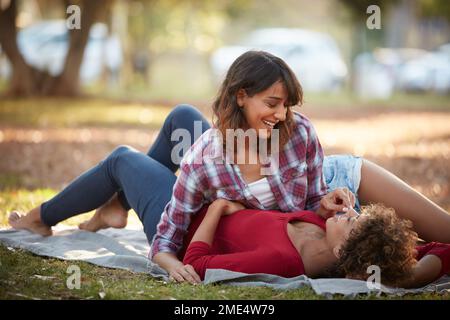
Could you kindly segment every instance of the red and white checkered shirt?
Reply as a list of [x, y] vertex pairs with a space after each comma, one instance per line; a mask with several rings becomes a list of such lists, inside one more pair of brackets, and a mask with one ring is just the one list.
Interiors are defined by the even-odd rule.
[[[222, 140], [218, 139], [216, 134], [219, 130], [213, 128], [206, 131], [191, 147], [182, 160], [180, 166], [180, 173], [174, 185], [172, 198], [166, 206], [163, 212], [151, 245], [150, 258], [159, 252], [170, 252], [176, 254], [183, 244], [183, 239], [191, 220], [191, 215], [196, 213], [205, 205], [210, 203], [219, 198], [240, 202], [250, 209], [268, 210], [251, 194], [248, 186], [243, 179], [238, 166], [227, 161], [227, 157], [223, 158], [223, 147]], [[315, 211], [319, 206], [320, 199], [326, 194], [327, 188], [322, 169], [324, 154], [314, 128], [309, 119], [297, 112], [293, 112], [294, 116], [294, 125], [290, 138], [279, 153], [272, 154], [271, 158], [277, 157], [277, 170], [266, 176], [278, 206], [277, 210], [284, 212], [292, 212], [302, 210], [308, 210]]]

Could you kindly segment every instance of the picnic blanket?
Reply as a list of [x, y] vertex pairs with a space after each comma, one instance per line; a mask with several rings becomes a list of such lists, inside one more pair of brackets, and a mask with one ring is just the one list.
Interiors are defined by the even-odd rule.
[[[102, 230], [95, 233], [81, 230], [73, 227], [57, 226], [54, 230], [54, 236], [48, 237], [43, 237], [24, 230], [0, 229], [0, 243], [9, 248], [21, 248], [37, 255], [51, 257], [65, 260], [82, 261], [105, 267], [123, 269], [140, 273], [148, 273], [153, 277], [168, 281], [168, 276], [164, 269], [151, 262], [148, 258], [149, 245], [144, 233], [141, 229], [115, 229], [111, 228]], [[292, 278], [285, 278], [278, 276], [266, 274], [248, 274], [219, 269], [208, 269], [203, 284], [218, 283], [239, 286], [264, 286], [282, 290], [295, 289], [307, 286], [311, 287], [316, 294], [328, 296], [339, 294], [350, 297], [360, 294], [367, 294], [371, 293], [401, 296], [408, 293], [414, 293], [433, 292], [437, 293], [450, 292], [450, 277], [445, 276], [433, 283], [422, 288], [414, 289], [392, 288], [382, 285], [378, 288], [370, 288], [365, 281], [335, 278], [312, 279], [303, 275]]]

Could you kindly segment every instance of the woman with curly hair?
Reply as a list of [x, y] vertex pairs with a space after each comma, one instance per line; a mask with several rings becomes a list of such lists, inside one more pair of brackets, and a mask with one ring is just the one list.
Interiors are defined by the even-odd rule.
[[366, 280], [370, 274], [368, 272], [370, 266], [379, 266], [381, 281], [384, 285], [403, 287], [420, 287], [435, 280], [450, 271], [450, 244], [435, 243], [416, 247], [417, 235], [413, 230], [411, 221], [399, 218], [392, 208], [387, 208], [381, 204], [364, 207], [360, 215], [353, 210], [346, 213], [325, 219], [309, 211], [301, 211], [288, 214], [275, 211], [263, 211], [246, 209], [238, 203], [220, 199], [203, 209], [195, 218], [189, 229], [185, 242], [190, 243], [186, 250], [179, 253], [185, 264], [191, 264], [202, 279], [205, 275], [206, 269], [224, 269], [247, 273], [264, 273], [273, 274], [289, 278], [304, 274], [311, 278], [326, 277], [345, 277], [355, 279]]

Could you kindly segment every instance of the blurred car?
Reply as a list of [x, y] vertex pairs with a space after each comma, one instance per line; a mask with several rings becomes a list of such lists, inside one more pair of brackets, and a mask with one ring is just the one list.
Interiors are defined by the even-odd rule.
[[403, 66], [409, 61], [425, 55], [427, 51], [419, 49], [409, 48], [378, 48], [371, 52], [363, 52], [356, 57], [353, 64], [353, 87], [359, 96], [365, 98], [388, 99], [396, 89], [399, 89], [398, 79]]
[[419, 57], [412, 59], [407, 62], [400, 68], [398, 76], [397, 85], [400, 89], [407, 91], [433, 91], [437, 93], [444, 94], [450, 92], [450, 53], [449, 44], [442, 46], [436, 50], [427, 53]]
[[445, 93], [450, 92], [450, 47], [447, 43], [434, 51], [429, 51], [413, 48], [380, 48], [376, 49], [372, 52], [365, 52], [358, 55], [354, 61], [354, 80], [353, 87], [359, 96], [371, 98], [389, 98], [395, 90], [411, 92], [427, 92]]
[[[55, 76], [61, 73], [64, 67], [65, 59], [69, 46], [69, 33], [64, 20], [51, 20], [36, 23], [20, 30], [17, 37], [18, 46], [21, 53], [28, 64], [40, 70], [49, 72], [51, 75]], [[122, 48], [120, 42], [116, 36], [108, 36], [108, 30], [106, 25], [102, 23], [95, 23], [90, 29], [88, 41], [85, 48], [83, 59], [80, 69], [80, 79], [82, 83], [87, 83], [99, 80], [105, 67], [112, 71], [120, 69], [122, 62]], [[9, 77], [11, 72], [11, 68], [7, 59], [0, 60], [0, 75], [5, 78]]]
[[250, 50], [263, 50], [271, 53], [283, 59], [293, 70], [305, 90], [318, 92], [325, 91], [334, 91], [340, 89], [346, 79], [347, 73], [347, 67], [334, 40], [329, 35], [313, 31], [301, 29], [277, 28], [266, 28], [256, 30], [252, 32], [237, 45], [233, 46], [228, 46], [220, 48], [213, 53], [211, 59], [211, 65], [214, 75], [217, 80], [223, 79], [229, 67], [236, 58], [243, 53]]

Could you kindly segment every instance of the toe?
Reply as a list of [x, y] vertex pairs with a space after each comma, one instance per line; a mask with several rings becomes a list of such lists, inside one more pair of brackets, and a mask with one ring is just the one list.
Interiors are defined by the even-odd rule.
[[14, 211], [10, 213], [9, 217], [9, 221], [17, 221], [20, 217], [18, 212], [16, 211]]

